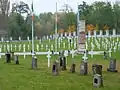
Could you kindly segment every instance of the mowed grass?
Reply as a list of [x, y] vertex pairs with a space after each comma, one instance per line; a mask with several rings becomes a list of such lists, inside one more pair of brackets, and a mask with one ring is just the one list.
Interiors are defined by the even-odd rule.
[[[52, 56], [51, 61], [51, 66], [49, 69], [47, 66], [47, 57], [43, 55], [39, 56], [37, 56], [38, 60], [38, 70], [32, 70], [31, 67], [31, 56], [27, 56], [25, 60], [23, 57], [24, 56], [19, 56], [20, 64], [21, 65], [15, 65], [15, 62], [13, 62], [9, 64], [4, 63], [5, 61], [5, 57], [3, 56], [0, 61], [0, 90], [120, 90], [120, 62], [118, 59], [117, 62], [117, 68], [119, 72], [118, 73], [114, 73], [108, 72], [106, 71], [109, 65], [109, 60], [103, 60], [103, 57], [98, 56], [94, 56], [94, 57], [92, 60], [91, 57], [88, 61], [89, 71], [88, 75], [84, 76], [79, 74], [80, 73], [80, 69], [81, 57], [83, 56], [79, 55], [75, 56], [76, 72], [77, 73], [69, 73], [69, 70], [72, 62], [71, 55], [68, 56], [67, 61], [67, 70], [65, 71], [60, 71], [60, 72], [59, 76], [53, 76], [51, 72], [52, 70], [52, 64], [54, 60], [56, 60], [57, 57], [56, 56]], [[103, 77], [104, 87], [100, 88], [97, 89], [93, 87], [92, 82], [92, 72], [91, 68], [94, 63], [103, 65]]]
[[[72, 62], [72, 59], [70, 54], [67, 58], [67, 70], [65, 71], [60, 71], [60, 75], [58, 76], [53, 76], [52, 73], [52, 62], [56, 60], [58, 56], [52, 56], [51, 61], [51, 66], [49, 69], [47, 66], [47, 55], [43, 55], [37, 56], [38, 60], [38, 70], [32, 70], [31, 67], [31, 56], [26, 56], [25, 60], [23, 57], [24, 56], [19, 56], [20, 65], [15, 65], [15, 64], [14, 60], [13, 62], [9, 64], [3, 63], [5, 62], [5, 58], [3, 55], [2, 58], [0, 60], [0, 90], [120, 90], [120, 54], [119, 56], [120, 51], [118, 48], [117, 51], [112, 53], [112, 57], [117, 59], [117, 67], [118, 73], [115, 73], [107, 72], [107, 68], [109, 67], [109, 60], [103, 60], [103, 55], [94, 55], [92, 59], [90, 54], [88, 57], [88, 66], [89, 71], [88, 75], [84, 76], [85, 75], [80, 75], [80, 65], [82, 56], [80, 55], [76, 55], [74, 59], [76, 66], [76, 73], [69, 73], [69, 70], [71, 66]], [[97, 89], [93, 87], [92, 82], [92, 64], [96, 64], [102, 64], [103, 68], [103, 79], [104, 87], [100, 88]], [[46, 47], [46, 43], [50, 48], [50, 45], [54, 44], [53, 45], [55, 49], [55, 40], [51, 40], [50, 42], [47, 40], [43, 41], [42, 42], [43, 46], [44, 46], [42, 50], [41, 48], [41, 44], [39, 44], [39, 42], [40, 41], [35, 41], [35, 51], [36, 49], [36, 43], [37, 45], [38, 43], [40, 47], [39, 48], [40, 52], [47, 51], [45, 45]], [[23, 52], [23, 46], [22, 46], [20, 51], [19, 51], [18, 47], [21, 43], [21, 45], [25, 44], [26, 46], [26, 51], [30, 51], [32, 49], [28, 50], [27, 45], [29, 44], [31, 48], [31, 42], [12, 42], [9, 44], [15, 45], [16, 43], [17, 47], [15, 51], [15, 49], [13, 46], [13, 51], [17, 52]], [[64, 50], [74, 49], [74, 43], [76, 42], [73, 42], [71, 48], [68, 47], [68, 41], [65, 37], [61, 43], [61, 47], [57, 49], [59, 50], [57, 51]], [[4, 49], [3, 45], [6, 45], [10, 43], [0, 43], [2, 46], [2, 52], [6, 52], [6, 49]], [[92, 44], [88, 43], [88, 49], [91, 50], [91, 45]], [[66, 47], [64, 49], [63, 46], [63, 42], [66, 43]], [[95, 45], [95, 51], [98, 51], [97, 46]], [[105, 49], [102, 46], [100, 51]], [[95, 40], [93, 38], [93, 43], [95, 44]], [[90, 39], [90, 43], [92, 40], [92, 39]], [[116, 38], [112, 38], [115, 39], [116, 42]]]

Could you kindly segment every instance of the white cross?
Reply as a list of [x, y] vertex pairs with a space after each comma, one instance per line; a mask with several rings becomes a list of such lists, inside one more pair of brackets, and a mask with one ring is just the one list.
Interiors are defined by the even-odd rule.
[[37, 46], [37, 51], [39, 51], [39, 45], [37, 43], [36, 48]]
[[91, 58], [93, 58], [93, 54], [94, 54], [93, 50], [91, 48]]
[[109, 57], [111, 57], [111, 52], [112, 52], [110, 48], [109, 50]]
[[75, 54], [75, 52], [72, 48], [71, 55], [72, 53], [72, 58], [74, 58]]
[[88, 59], [87, 55], [86, 54], [85, 52], [83, 57], [82, 58], [84, 62], [85, 60], [85, 63]]
[[53, 45], [51, 45], [51, 50], [53, 50]]
[[28, 52], [30, 49], [30, 47], [28, 43]]
[[47, 57], [48, 59], [48, 67], [50, 67], [50, 60], [51, 56], [50, 55], [51, 53], [49, 49]]
[[65, 48], [65, 41], [63, 44], [63, 48]]
[[68, 51], [66, 51], [65, 50], [64, 55], [66, 58], [66, 63], [67, 65], [67, 61]]

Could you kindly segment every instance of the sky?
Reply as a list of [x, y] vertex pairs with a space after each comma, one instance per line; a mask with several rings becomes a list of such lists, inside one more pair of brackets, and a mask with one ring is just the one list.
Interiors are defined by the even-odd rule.
[[[83, 0], [38, 0], [33, 0], [34, 8], [35, 13], [37, 14], [45, 12], [53, 12], [53, 14], [56, 10], [56, 1], [57, 3], [57, 8], [58, 10], [62, 9], [64, 4], [66, 3], [72, 8], [74, 12], [77, 12], [77, 5], [82, 3]], [[105, 2], [109, 1], [113, 1], [112, 2], [116, 0], [84, 0], [86, 2], [89, 4], [93, 3], [95, 1], [107, 1]], [[31, 6], [32, 0], [22, 0], [23, 1], [29, 5], [30, 6]], [[19, 2], [20, 0], [11, 0], [11, 2]]]

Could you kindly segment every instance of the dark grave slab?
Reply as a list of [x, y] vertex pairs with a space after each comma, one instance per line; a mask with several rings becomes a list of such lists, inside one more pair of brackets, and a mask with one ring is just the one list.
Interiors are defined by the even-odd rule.
[[62, 67], [63, 63], [63, 59], [64, 58], [60, 57], [60, 67]]
[[11, 53], [7, 52], [6, 55], [6, 63], [10, 63], [11, 61]]
[[37, 58], [36, 57], [32, 57], [32, 69], [37, 69]]
[[102, 76], [102, 65], [93, 64], [92, 67], [93, 75], [98, 74]]
[[62, 69], [62, 70], [66, 70], [66, 57], [63, 57]]
[[76, 66], [74, 62], [71, 66], [70, 71], [71, 73], [75, 73], [75, 68]]
[[101, 75], [97, 74], [96, 73], [93, 77], [93, 86], [97, 88], [103, 87], [103, 79]]
[[118, 70], [116, 70], [116, 59], [110, 58], [109, 69], [108, 67], [107, 71], [114, 72], [118, 72]]
[[82, 61], [80, 67], [80, 74], [83, 75], [87, 75], [88, 73], [88, 63], [84, 61]]
[[59, 75], [59, 65], [58, 61], [55, 61], [52, 68], [52, 74], [55, 75]]

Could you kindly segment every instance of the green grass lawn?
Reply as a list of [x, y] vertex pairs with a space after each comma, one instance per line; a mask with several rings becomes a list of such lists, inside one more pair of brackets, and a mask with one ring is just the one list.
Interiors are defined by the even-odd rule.
[[[118, 51], [112, 53], [112, 55], [117, 61], [117, 68], [119, 72], [117, 73], [106, 72], [109, 65], [109, 60], [103, 60], [103, 56], [101, 55], [94, 55], [92, 59], [90, 55], [88, 57], [89, 74], [85, 76], [79, 74], [80, 72], [80, 65], [82, 56], [80, 55], [76, 55], [74, 59], [75, 60], [76, 68], [76, 73], [69, 73], [69, 70], [71, 66], [72, 60], [70, 54], [67, 58], [67, 70], [65, 71], [60, 71], [60, 75], [58, 76], [53, 76], [51, 72], [52, 72], [52, 64], [54, 60], [56, 60], [57, 57], [56, 56], [52, 56], [51, 59], [51, 66], [49, 69], [47, 66], [47, 59], [46, 55], [43, 55], [37, 56], [38, 60], [38, 70], [31, 70], [31, 56], [26, 56], [25, 60], [23, 57], [24, 56], [19, 56], [20, 64], [21, 65], [15, 65], [15, 62], [13, 62], [9, 64], [5, 64], [5, 59], [4, 55], [0, 60], [0, 90], [120, 90], [120, 50], [116, 50]], [[97, 89], [93, 87], [92, 82], [92, 64], [102, 64], [103, 68], [103, 78], [104, 86], [103, 88], [99, 88]], [[42, 42], [44, 49], [41, 49], [41, 44], [39, 44], [39, 41], [35, 41], [35, 45], [38, 44], [40, 45], [40, 52], [44, 51], [48, 51], [45, 49], [45, 45], [47, 44], [49, 45], [53, 44], [55, 49], [55, 41], [53, 40], [49, 42], [50, 41], [46, 40]], [[17, 45], [17, 46], [21, 44], [25, 44], [27, 49], [27, 44], [29, 44], [31, 48], [31, 42], [11, 42], [10, 44]], [[58, 51], [63, 50], [67, 50], [69, 49], [68, 46], [65, 47], [67, 48], [63, 48], [63, 44], [62, 42], [61, 44], [61, 48], [58, 48]], [[91, 45], [92, 44], [88, 43], [88, 50], [91, 50]], [[67, 43], [65, 44], [67, 45], [68, 43], [69, 42], [65, 39], [63, 39], [63, 42]], [[90, 43], [91, 42], [95, 43], [95, 39], [90, 39]], [[3, 43], [2, 41], [1, 45], [2, 45], [6, 45], [10, 43]], [[14, 49], [12, 50], [16, 52], [18, 52], [18, 46], [16, 50], [13, 48]], [[6, 52], [6, 50], [4, 50], [3, 46], [2, 47], [2, 52]], [[95, 51], [97, 51], [98, 50], [95, 44]], [[23, 46], [21, 50], [20, 52], [23, 52]], [[72, 44], [71, 49], [75, 48], [73, 46]], [[101, 50], [104, 50], [103, 46], [102, 48], [101, 46]], [[115, 40], [116, 42], [116, 38], [112, 38]], [[25, 49], [27, 50], [25, 51], [31, 51], [29, 50]], [[71, 43], [74, 44], [74, 43], [75, 42]], [[36, 46], [35, 49], [36, 51]]]
[[71, 55], [68, 57], [67, 64], [67, 70], [65, 71], [60, 71], [60, 75], [58, 76], [52, 76], [52, 72], [51, 74], [52, 68], [52, 64], [56, 57], [52, 56], [51, 61], [51, 66], [49, 69], [47, 66], [47, 60], [46, 56], [42, 55], [43, 56], [37, 56], [38, 60], [38, 70], [31, 70], [31, 56], [27, 56], [26, 59], [23, 59], [23, 56], [19, 56], [20, 64], [21, 65], [15, 65], [14, 62], [13, 62], [9, 64], [4, 64], [5, 60], [5, 58], [3, 57], [1, 58], [0, 63], [0, 90], [95, 90], [97, 89], [93, 87], [92, 82], [92, 72], [91, 68], [93, 63], [102, 64], [103, 66], [103, 74], [104, 86], [103, 88], [99, 88], [96, 90], [120, 90], [120, 66], [120, 62], [118, 59], [117, 62], [117, 68], [119, 72], [118, 73], [114, 73], [108, 72], [106, 70], [109, 64], [109, 61], [107, 60], [103, 60], [101, 56], [100, 60], [96, 55], [95, 59], [89, 59], [88, 63], [89, 69], [89, 74], [86, 76], [80, 75], [80, 68], [79, 70], [81, 60], [81, 56], [77, 55], [78, 56], [75, 56], [76, 69], [76, 73], [69, 73], [69, 70], [72, 62]]

